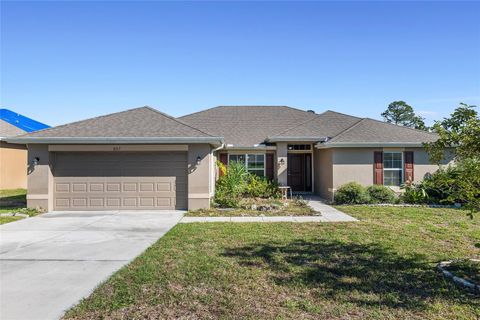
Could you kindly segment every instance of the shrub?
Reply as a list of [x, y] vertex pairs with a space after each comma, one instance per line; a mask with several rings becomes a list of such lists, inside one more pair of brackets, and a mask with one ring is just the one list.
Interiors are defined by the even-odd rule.
[[246, 189], [245, 195], [253, 197], [270, 198], [279, 198], [279, 191], [277, 183], [270, 181], [267, 179], [253, 174], [249, 174]]
[[243, 163], [239, 163], [231, 162], [227, 168], [221, 163], [216, 162], [222, 174], [217, 181], [216, 186], [216, 190], [214, 200], [214, 204], [220, 207], [226, 207], [237, 208], [241, 206], [241, 202], [242, 196], [258, 197], [263, 198], [279, 198], [279, 191], [277, 183], [267, 180], [267, 179], [247, 172]]
[[223, 207], [239, 207], [241, 195], [245, 192], [247, 184], [248, 173], [242, 163], [238, 163], [232, 162], [228, 167], [225, 172], [218, 180], [216, 184], [216, 189], [214, 201], [218, 206]]
[[370, 198], [365, 188], [361, 185], [355, 182], [350, 182], [343, 185], [336, 191], [334, 199], [335, 203], [340, 204], [365, 204], [369, 202]]
[[413, 204], [422, 204], [427, 202], [428, 198], [427, 194], [425, 190], [421, 184], [415, 184], [411, 183], [413, 184], [407, 184], [401, 187], [404, 189], [404, 193], [400, 197], [403, 202]]
[[374, 185], [367, 187], [367, 191], [370, 198], [370, 202], [373, 203], [394, 203], [396, 200], [396, 196], [395, 194], [389, 187], [381, 185]]
[[471, 210], [472, 213], [480, 210], [480, 161], [471, 159], [459, 162], [455, 165], [448, 166], [444, 168], [441, 168], [431, 175], [425, 178], [421, 183], [404, 186], [405, 192], [402, 197], [405, 202], [412, 203], [422, 203], [443, 204], [450, 205], [456, 203], [460, 203]]

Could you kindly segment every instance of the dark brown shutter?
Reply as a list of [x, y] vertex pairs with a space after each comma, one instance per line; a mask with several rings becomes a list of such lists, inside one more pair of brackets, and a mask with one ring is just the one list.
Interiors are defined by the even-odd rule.
[[413, 182], [414, 178], [414, 152], [412, 151], [406, 151], [404, 152], [405, 172], [405, 182]]
[[[228, 154], [226, 153], [220, 153], [219, 156], [219, 161], [225, 165], [226, 167], [228, 164]], [[222, 174], [221, 170], [219, 173], [220, 177]]]
[[274, 178], [274, 155], [271, 153], [267, 153], [266, 156], [265, 168], [266, 170], [266, 176], [269, 180], [273, 180]]
[[383, 184], [383, 152], [379, 151], [375, 151], [374, 154], [374, 184], [384, 185]]

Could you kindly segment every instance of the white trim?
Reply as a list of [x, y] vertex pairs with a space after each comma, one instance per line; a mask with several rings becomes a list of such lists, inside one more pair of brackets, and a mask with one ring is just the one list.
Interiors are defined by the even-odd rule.
[[252, 151], [251, 153], [259, 152], [264, 151], [275, 150], [278, 148], [275, 146], [262, 146], [254, 147], [256, 146], [249, 147], [237, 146], [231, 145], [227, 145], [224, 149], [228, 151], [236, 151], [234, 150], [243, 151]]
[[87, 151], [111, 151], [115, 152], [134, 151], [139, 151], [137, 152], [146, 151], [188, 151], [188, 145], [116, 145], [112, 144], [110, 145], [48, 145], [48, 151], [57, 152], [64, 152]]
[[[404, 152], [399, 150], [389, 150], [385, 151], [386, 150], [382, 151], [382, 159], [383, 175], [382, 173], [383, 179], [382, 183], [384, 186], [391, 187], [398, 187], [400, 186], [391, 185], [386, 185], [385, 182], [385, 171], [401, 171], [401, 178], [400, 185], [404, 182], [404, 176], [405, 172], [404, 167], [405, 166], [404, 161]], [[396, 168], [385, 168], [384, 161], [385, 163], [385, 153], [400, 153], [401, 155], [401, 167], [400, 169]]]
[[49, 195], [47, 194], [27, 194], [26, 197], [27, 200], [47, 200], [49, 199]]
[[189, 143], [193, 144], [204, 143], [209, 143], [213, 145], [219, 145], [223, 144], [223, 137], [12, 137], [5, 140], [8, 142], [13, 143], [24, 144], [28, 143], [33, 144], [37, 143], [42, 144], [121, 144], [142, 144], [151, 143], [174, 144]]
[[378, 147], [405, 147], [409, 148], [414, 147], [423, 147], [422, 143], [401, 142], [397, 143], [383, 142], [360, 143], [338, 143], [332, 142], [334, 143], [326, 143], [328, 144], [321, 143], [317, 143], [314, 147], [318, 149], [335, 148], [357, 148]]
[[[230, 163], [230, 155], [243, 155], [245, 158], [245, 167], [248, 173], [249, 171], [250, 173], [248, 166], [248, 156], [249, 154], [254, 155], [263, 155], [263, 160], [264, 164], [263, 169], [263, 177], [266, 177], [266, 153], [257, 152], [239, 153], [232, 152], [227, 154], [227, 165], [231, 164]], [[262, 169], [260, 169], [250, 169], [253, 171], [258, 171]]]
[[313, 142], [324, 141], [328, 138], [324, 137], [300, 136], [284, 136], [286, 137], [279, 136], [276, 136], [268, 138], [267, 137], [266, 141], [271, 142]]
[[189, 193], [188, 195], [188, 199], [209, 199], [210, 197], [211, 196], [207, 193]]

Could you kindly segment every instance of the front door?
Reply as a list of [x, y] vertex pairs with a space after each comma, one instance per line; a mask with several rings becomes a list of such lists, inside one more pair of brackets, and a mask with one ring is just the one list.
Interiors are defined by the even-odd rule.
[[287, 181], [288, 185], [292, 188], [292, 191], [301, 192], [310, 192], [312, 187], [311, 182], [311, 154], [295, 153], [288, 154], [287, 171]]

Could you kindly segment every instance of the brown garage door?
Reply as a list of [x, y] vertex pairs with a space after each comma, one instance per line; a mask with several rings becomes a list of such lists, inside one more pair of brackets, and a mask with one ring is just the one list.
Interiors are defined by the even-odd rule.
[[135, 209], [139, 210], [160, 209], [187, 209], [187, 152], [149, 152], [123, 153], [117, 152], [111, 153], [89, 152], [56, 152], [54, 156], [54, 204], [55, 210], [120, 210]]

